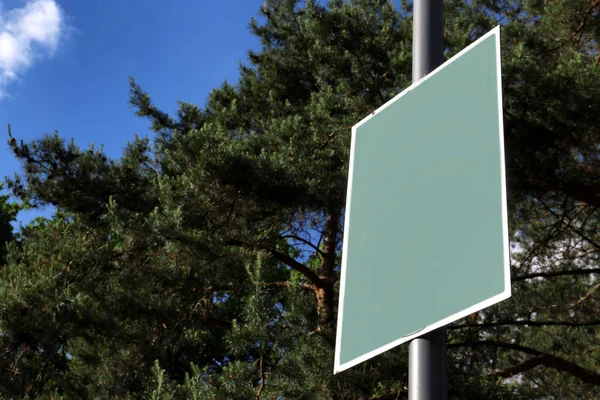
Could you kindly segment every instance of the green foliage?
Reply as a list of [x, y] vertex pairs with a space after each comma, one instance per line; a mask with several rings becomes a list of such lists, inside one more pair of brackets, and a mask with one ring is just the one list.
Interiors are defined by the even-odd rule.
[[[5, 265], [0, 272], [0, 350], [0, 395], [9, 398], [288, 399], [407, 399], [407, 346], [402, 346], [337, 375], [332, 375], [343, 224], [351, 126], [410, 84], [412, 29], [410, 2], [402, 1], [399, 8], [384, 0], [330, 1], [326, 7], [315, 1], [270, 0], [260, 9], [267, 22], [251, 21], [250, 29], [261, 41], [261, 50], [249, 53], [249, 65], [241, 65], [238, 83], [215, 88], [202, 108], [182, 101], [175, 117], [156, 109], [147, 93], [131, 79], [131, 102], [139, 116], [149, 118], [155, 138], [134, 138], [120, 159], [112, 160], [93, 147], [86, 151], [54, 134], [26, 144], [10, 137], [11, 150], [23, 164], [23, 172], [8, 180], [8, 187], [28, 208], [52, 203], [58, 211], [52, 218], [33, 221], [8, 245]], [[552, 399], [600, 397], [597, 359], [600, 347], [598, 271], [600, 184], [598, 165], [600, 86], [598, 62], [598, 4], [587, 1], [447, 0], [445, 4], [447, 58], [498, 23], [502, 24], [503, 85], [512, 255], [513, 298], [448, 326], [449, 392], [451, 399]], [[1, 198], [0, 225], [14, 218], [15, 208]]]
[[[0, 266], [4, 265], [6, 261], [5, 259], [6, 255], [6, 247], [10, 241], [14, 239], [12, 222], [15, 221], [18, 212], [20, 208], [16, 203], [9, 202], [10, 196], [8, 195], [0, 195]], [[3, 191], [3, 183], [0, 183], [0, 191]]]

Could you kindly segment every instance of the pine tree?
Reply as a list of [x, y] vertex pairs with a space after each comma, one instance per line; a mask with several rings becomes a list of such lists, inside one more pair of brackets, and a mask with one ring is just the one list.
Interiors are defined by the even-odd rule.
[[[4, 265], [6, 256], [7, 246], [14, 238], [13, 226], [12, 224], [15, 220], [19, 209], [18, 205], [9, 201], [11, 196], [4, 194], [6, 195], [0, 195], [0, 267]], [[3, 183], [0, 183], [0, 191], [3, 191]]]
[[[329, 399], [406, 399], [407, 365], [406, 345], [337, 375], [332, 376], [341, 248], [351, 126], [411, 83], [411, 5], [403, 0], [399, 8], [386, 0], [331, 0], [326, 7], [314, 1], [271, 0], [260, 9], [267, 22], [251, 21], [252, 32], [261, 39], [261, 51], [249, 53], [249, 65], [241, 65], [239, 82], [214, 89], [203, 107], [181, 102], [178, 115], [170, 116], [155, 107], [141, 87], [131, 80], [131, 101], [139, 116], [150, 118], [155, 138], [135, 138], [118, 161], [107, 158], [100, 149], [83, 150], [54, 133], [28, 144], [9, 140], [15, 156], [24, 163], [24, 173], [7, 181], [14, 195], [31, 205], [53, 204], [59, 210], [53, 218], [38, 220], [24, 228], [18, 242], [10, 244], [0, 282], [2, 346], [5, 356], [0, 363], [0, 391], [9, 398], [40, 397], [55, 393], [68, 398]], [[598, 159], [600, 87], [597, 50], [599, 3], [588, 1], [446, 0], [445, 5], [448, 58], [498, 23], [502, 23], [504, 100], [511, 238], [513, 245], [513, 299], [450, 325], [448, 341], [450, 397], [457, 399], [509, 399], [594, 398], [600, 396], [600, 371], [595, 362], [600, 348], [598, 290], [598, 211], [600, 187]]]

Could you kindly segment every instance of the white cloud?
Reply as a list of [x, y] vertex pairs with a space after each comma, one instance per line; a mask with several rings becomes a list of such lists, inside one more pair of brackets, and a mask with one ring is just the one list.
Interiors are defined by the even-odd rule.
[[65, 28], [64, 17], [62, 10], [54, 0], [30, 0], [22, 7], [4, 11], [0, 2], [0, 99], [6, 95], [6, 86], [11, 82], [16, 80], [38, 59], [44, 55], [52, 56], [56, 50]]

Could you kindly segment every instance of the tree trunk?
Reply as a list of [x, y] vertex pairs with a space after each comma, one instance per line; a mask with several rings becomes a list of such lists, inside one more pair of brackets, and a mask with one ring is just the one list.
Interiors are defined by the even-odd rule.
[[325, 225], [323, 255], [320, 278], [325, 282], [325, 287], [315, 289], [317, 300], [317, 310], [319, 319], [317, 331], [321, 331], [327, 327], [334, 319], [334, 283], [336, 278], [335, 271], [337, 255], [336, 251], [338, 239], [339, 229], [340, 211], [337, 210], [329, 214]]

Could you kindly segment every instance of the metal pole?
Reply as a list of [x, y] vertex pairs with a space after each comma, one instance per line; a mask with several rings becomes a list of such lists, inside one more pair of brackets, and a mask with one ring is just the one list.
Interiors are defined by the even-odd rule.
[[414, 83], [432, 71], [444, 62], [444, 34], [443, 11], [443, 0], [414, 0], [413, 5], [413, 42], [412, 65], [412, 78]]
[[[446, 329], [440, 328], [410, 342], [409, 349], [409, 400], [447, 400], [446, 359]], [[413, 31], [412, 78], [414, 83], [432, 71], [444, 62], [443, 53], [444, 49], [443, 0], [413, 0]]]
[[409, 400], [447, 400], [446, 363], [446, 330], [442, 328], [431, 332], [410, 342], [409, 349], [409, 389], [408, 387]]

